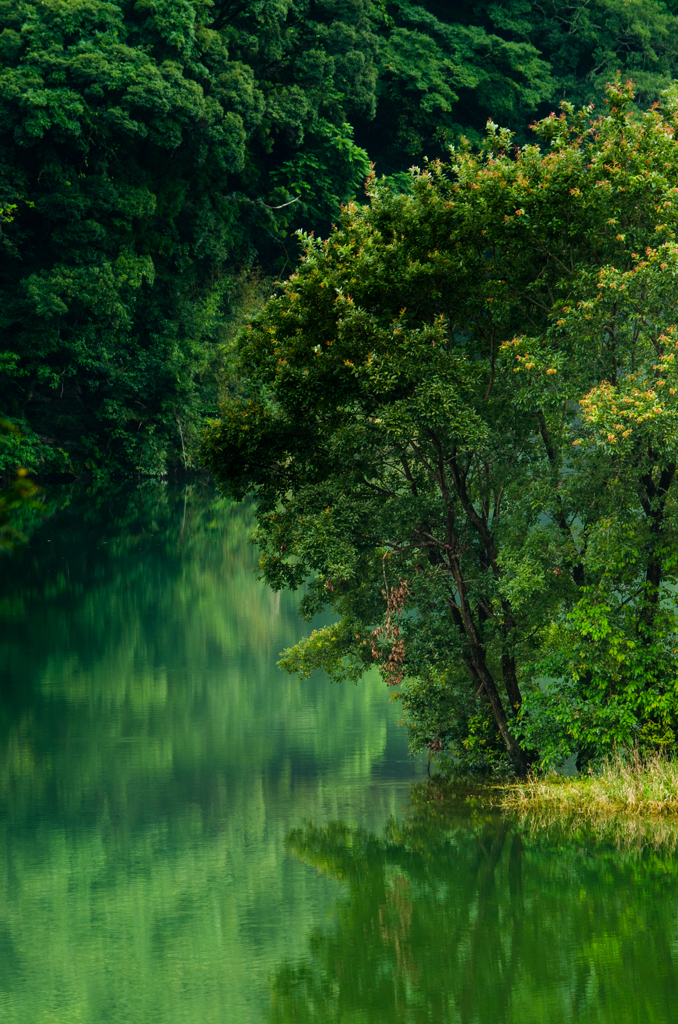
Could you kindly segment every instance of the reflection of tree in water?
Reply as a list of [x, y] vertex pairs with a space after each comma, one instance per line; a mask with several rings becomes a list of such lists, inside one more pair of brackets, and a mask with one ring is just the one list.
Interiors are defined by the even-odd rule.
[[[369, 775], [372, 756], [384, 747], [384, 722], [370, 714], [371, 693], [365, 688], [328, 687], [324, 700], [309, 704], [307, 686], [275, 669], [280, 649], [297, 641], [305, 628], [296, 614], [297, 595], [275, 595], [256, 580], [257, 551], [250, 543], [252, 508], [220, 498], [212, 485], [198, 482], [182, 487], [147, 482], [141, 488], [128, 484], [90, 494], [72, 489], [47, 495], [55, 515], [14, 558], [15, 573], [0, 586], [0, 639], [3, 663], [0, 690], [0, 822], [10, 803], [14, 815], [35, 807], [36, 798], [48, 800], [51, 808], [81, 814], [84, 802], [105, 793], [110, 806], [137, 804], [143, 818], [151, 805], [175, 803], [184, 784], [189, 801], [199, 770], [202, 790], [213, 788], [226, 759], [229, 767], [267, 768], [272, 776], [304, 770], [343, 749], [345, 732], [351, 728], [363, 738], [359, 750], [346, 750], [346, 758], [362, 757]], [[111, 767], [111, 744], [128, 742], [139, 740], [139, 757]], [[276, 747], [281, 713], [285, 716], [288, 735], [303, 736], [303, 750]], [[50, 792], [58, 777], [60, 795]]]
[[386, 747], [387, 727], [384, 687], [330, 687], [324, 679], [300, 682], [275, 668], [278, 651], [297, 640], [305, 627], [296, 614], [296, 595], [277, 597], [255, 579], [257, 552], [248, 541], [252, 510], [221, 500], [210, 486], [174, 487], [147, 483], [89, 494], [71, 490], [48, 496], [54, 515], [11, 560], [15, 571], [0, 581], [0, 983], [2, 1023], [141, 1021], [259, 1024], [267, 996], [269, 965], [303, 949], [310, 923], [331, 903], [335, 888], [315, 881], [285, 855], [284, 836], [300, 816], [389, 815], [400, 802], [393, 790], [369, 786], [372, 767]]
[[311, 934], [307, 959], [282, 965], [274, 978], [272, 994], [272, 1023], [383, 1024], [392, 1021], [474, 1024], [584, 1021], [597, 1024], [673, 1021], [676, 995], [673, 945], [677, 932], [678, 866], [674, 856], [641, 843], [625, 850], [581, 830], [528, 828], [501, 815], [470, 809], [432, 785], [414, 788], [411, 812], [405, 822], [392, 821], [380, 837], [337, 823], [321, 829], [311, 825], [290, 834], [289, 846], [304, 862], [345, 883], [349, 894], [338, 906], [335, 925]]

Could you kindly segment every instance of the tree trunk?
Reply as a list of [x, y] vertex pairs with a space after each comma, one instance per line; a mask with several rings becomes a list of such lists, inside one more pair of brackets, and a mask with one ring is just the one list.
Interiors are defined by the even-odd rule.
[[[473, 622], [468, 602], [464, 602], [461, 610], [452, 600], [449, 604], [455, 624], [466, 641], [468, 653], [463, 655], [464, 662], [474, 684], [481, 685], [488, 699], [496, 722], [512, 762], [515, 773], [520, 777], [526, 776], [529, 766], [529, 759], [510, 730], [508, 719], [493, 677], [486, 664], [484, 648], [480, 634]], [[459, 592], [463, 594], [464, 586], [458, 564], [455, 559], [453, 570], [457, 569], [456, 580]]]
[[676, 473], [676, 465], [670, 464], [661, 471], [657, 484], [655, 484], [651, 473], [641, 478], [643, 489], [639, 495], [644, 512], [650, 520], [650, 535], [653, 548], [649, 555], [646, 570], [646, 597], [647, 603], [644, 617], [646, 624], [651, 627], [659, 600], [659, 592], [663, 575], [663, 561], [657, 550], [663, 527], [665, 510], [669, 489]]
[[494, 680], [485, 662], [484, 653], [480, 648], [474, 648], [470, 658], [473, 670], [470, 674], [478, 678], [489, 701], [496, 722], [503, 739], [517, 776], [524, 777], [529, 769], [529, 759], [510, 729], [508, 719]]

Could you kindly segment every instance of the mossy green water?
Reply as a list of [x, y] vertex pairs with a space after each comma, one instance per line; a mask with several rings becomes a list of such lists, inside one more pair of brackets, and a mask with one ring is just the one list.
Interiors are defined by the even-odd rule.
[[[248, 543], [249, 511], [214, 502], [214, 494], [196, 484], [188, 490], [154, 486], [97, 499], [77, 496], [36, 534], [31, 545], [3, 564], [2, 641], [2, 702], [0, 714], [0, 935], [2, 1018], [8, 1024], [33, 1022], [260, 1021], [268, 1011], [270, 971], [294, 949], [301, 955], [309, 928], [324, 920], [341, 888], [296, 863], [285, 850], [285, 835], [305, 817], [382, 821], [405, 802], [411, 772], [404, 738], [378, 681], [365, 687], [330, 687], [322, 678], [302, 684], [275, 668], [278, 652], [303, 633], [292, 596], [275, 597], [255, 580], [256, 553]], [[388, 778], [375, 779], [381, 765]]]
[[51, 501], [63, 506], [3, 568], [0, 733], [0, 1002], [3, 1024], [281, 1024], [294, 1021], [318, 1024], [495, 1024], [608, 1024], [671, 1024], [678, 992], [678, 833], [670, 821], [592, 828], [585, 822], [506, 813], [454, 790], [421, 782], [422, 765], [411, 766], [395, 706], [380, 681], [337, 687], [320, 678], [301, 683], [274, 668], [278, 652], [308, 629], [297, 617], [293, 597], [272, 595], [256, 582], [247, 508], [216, 502], [213, 491], [196, 483], [187, 489], [157, 485]]

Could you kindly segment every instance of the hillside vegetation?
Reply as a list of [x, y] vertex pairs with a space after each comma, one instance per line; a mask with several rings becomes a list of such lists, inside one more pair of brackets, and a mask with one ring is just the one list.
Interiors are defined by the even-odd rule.
[[640, 107], [654, 102], [675, 74], [678, 63], [678, 20], [671, 6], [651, 0], [562, 0], [457, 3], [368, 0], [119, 0], [4, 0], [0, 5], [0, 326], [0, 415], [22, 430], [0, 436], [0, 472], [10, 475], [19, 464], [36, 471], [164, 473], [170, 466], [192, 466], [199, 427], [217, 408], [223, 347], [230, 341], [232, 324], [270, 292], [269, 279], [293, 271], [300, 253], [293, 232], [300, 227], [325, 236], [344, 202], [360, 194], [370, 161], [398, 187], [409, 188], [404, 172], [413, 163], [444, 155], [463, 133], [477, 142], [489, 116], [527, 138], [528, 122], [565, 98], [578, 103], [602, 98], [605, 82], [619, 70], [634, 77]]

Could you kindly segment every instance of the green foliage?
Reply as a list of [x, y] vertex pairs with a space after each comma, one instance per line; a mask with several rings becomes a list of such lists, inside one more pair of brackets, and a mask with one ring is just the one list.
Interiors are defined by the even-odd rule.
[[0, 429], [0, 473], [4, 476], [12, 474], [17, 467], [25, 468], [33, 472], [39, 472], [47, 460], [53, 468], [67, 472], [71, 469], [68, 457], [62, 450], [52, 449], [23, 420], [3, 420], [9, 429], [4, 430]]
[[[366, 178], [370, 169], [368, 154], [353, 142], [353, 127], [347, 123], [337, 127], [326, 121], [320, 120], [313, 131], [307, 133], [304, 147], [272, 174], [272, 181], [285, 181], [288, 190], [301, 198], [299, 213], [310, 224], [323, 224], [330, 213], [339, 211], [341, 204], [347, 193], [353, 195]], [[343, 194], [336, 194], [339, 186]]]
[[165, 472], [170, 465], [191, 466], [197, 436], [205, 415], [215, 413], [224, 322], [237, 317], [240, 276], [258, 260], [269, 276], [295, 264], [299, 252], [289, 236], [296, 227], [326, 234], [344, 202], [356, 196], [372, 159], [379, 173], [400, 176], [412, 161], [444, 154], [464, 134], [479, 142], [490, 114], [525, 137], [528, 120], [562, 97], [578, 102], [602, 97], [604, 81], [620, 69], [636, 78], [640, 103], [653, 102], [678, 71], [674, 49], [678, 19], [656, 0], [570, 0], [455, 3], [370, 0], [182, 1], [131, 4], [130, 0], [3, 0], [0, 59], [0, 245], [4, 256], [0, 295], [4, 355], [0, 361], [0, 412], [27, 425], [23, 434], [37, 438], [30, 455], [43, 470]]
[[38, 489], [28, 476], [26, 470], [20, 470], [16, 478], [7, 490], [0, 492], [0, 553], [14, 549], [16, 543], [26, 538], [16, 525], [16, 513], [31, 507], [39, 507], [33, 499]]
[[188, 0], [178, 3], [107, 3], [95, 0], [3, 4], [4, 26], [0, 56], [0, 197], [3, 255], [0, 327], [6, 349], [0, 368], [0, 401], [6, 415], [23, 420], [40, 439], [43, 468], [61, 468], [60, 447], [75, 468], [126, 467], [154, 474], [179, 461], [189, 465], [196, 430], [205, 412], [216, 408], [216, 354], [222, 337], [222, 322], [232, 309], [234, 279], [257, 255], [273, 263], [284, 257], [284, 239], [296, 207], [284, 205], [300, 193], [301, 211], [315, 223], [327, 220], [356, 187], [367, 166], [365, 154], [352, 141], [348, 118], [374, 108], [373, 46], [364, 3], [347, 4], [343, 22], [339, 5], [246, 4], [240, 9]]
[[[8, 489], [0, 492], [0, 553], [13, 550], [18, 542], [26, 539], [18, 525], [18, 518], [22, 515], [37, 510], [43, 511], [41, 504], [34, 499], [39, 490], [29, 475], [29, 471], [24, 464], [17, 472]], [[30, 452], [30, 445], [22, 446], [23, 438], [17, 426], [9, 421], [0, 420], [0, 442], [9, 441], [10, 457], [6, 460], [12, 467], [17, 463], [16, 454], [19, 450], [23, 455], [27, 447]], [[0, 472], [5, 468], [0, 460]]]
[[[239, 339], [238, 382], [203, 441], [206, 463], [234, 495], [256, 494], [262, 574], [276, 590], [310, 581], [301, 608], [308, 615], [331, 606], [343, 625], [313, 638], [308, 664], [336, 667], [341, 656], [350, 676], [377, 663], [389, 685], [401, 685], [415, 745], [460, 768], [555, 763], [577, 749], [583, 761], [620, 745], [675, 745], [678, 730], [676, 588], [677, 341], [672, 319], [678, 293], [678, 206], [677, 109], [670, 95], [664, 109], [634, 115], [629, 85], [609, 88], [609, 113], [589, 124], [590, 109], [549, 116], [535, 127], [543, 145], [511, 149], [510, 133], [491, 125], [481, 153], [462, 147], [450, 162], [413, 173], [410, 195], [372, 179], [369, 206], [350, 206], [327, 242], [307, 238], [303, 264]], [[288, 664], [305, 668], [298, 649]]]
[[533, 31], [525, 19], [517, 23], [498, 4], [449, 4], [428, 0], [421, 4], [398, 0], [387, 5], [389, 23], [379, 55], [379, 103], [376, 124], [365, 137], [370, 139], [369, 152], [376, 159], [378, 172], [400, 171], [408, 162], [440, 154], [463, 133], [479, 141], [490, 113], [523, 130], [540, 105], [551, 97], [556, 85], [547, 53], [541, 54], [533, 39]]
[[524, 0], [462, 2], [391, 0], [386, 6], [388, 16], [380, 33], [377, 117], [373, 125], [360, 125], [359, 137], [377, 164], [378, 173], [390, 173], [426, 157], [445, 156], [449, 145], [463, 135], [480, 142], [488, 118], [497, 119], [517, 132], [521, 142], [528, 138], [527, 122], [564, 98], [576, 105], [592, 102], [603, 104], [606, 82], [619, 72], [635, 79], [640, 107], [653, 103], [676, 76], [678, 68], [675, 41], [678, 23], [675, 10], [655, 0], [549, 0], [545, 4]]

